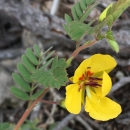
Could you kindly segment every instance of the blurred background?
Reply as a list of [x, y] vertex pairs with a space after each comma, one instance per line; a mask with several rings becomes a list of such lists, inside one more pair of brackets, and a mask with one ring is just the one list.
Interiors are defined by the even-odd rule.
[[[15, 125], [27, 107], [27, 103], [14, 97], [9, 91], [9, 87], [15, 85], [14, 81], [13, 81], [11, 76], [12, 72], [16, 72], [16, 64], [21, 61], [20, 57], [25, 51], [26, 47], [31, 47], [35, 44], [38, 44], [42, 51], [47, 49], [52, 46], [55, 51], [56, 49], [55, 55], [62, 57], [68, 58], [75, 49], [75, 42], [70, 39], [67, 35], [63, 29], [62, 25], [65, 23], [64, 18], [65, 13], [71, 15], [71, 7], [79, 0], [9, 0], [0, 0], [0, 122], [9, 122]], [[91, 55], [96, 53], [109, 54], [115, 57], [118, 64], [116, 68], [110, 73], [113, 83], [113, 88], [109, 95], [109, 97], [113, 99], [121, 105], [123, 110], [121, 114], [115, 119], [104, 122], [91, 119], [86, 112], [82, 112], [78, 115], [73, 115], [69, 113], [61, 107], [55, 105], [41, 104], [34, 109], [28, 118], [30, 126], [35, 124], [36, 128], [35, 130], [130, 130], [130, 8], [128, 8], [114, 24], [113, 29], [114, 35], [116, 40], [119, 44], [120, 48], [120, 52], [118, 54], [113, 51], [112, 50], [105, 40], [99, 42], [93, 46], [81, 52], [76, 58], [73, 62], [71, 66], [67, 71], [69, 76], [72, 76], [76, 67], [79, 65], [82, 60]], [[96, 18], [97, 19], [100, 14], [113, 0], [102, 1], [91, 13], [85, 22], [87, 23]], [[59, 91], [52, 89], [49, 92], [44, 98], [48, 100], [55, 101], [64, 98], [65, 94], [65, 87], [62, 87]], [[89, 37], [85, 37], [83, 41], [89, 39]], [[104, 27], [104, 32], [106, 29]]]

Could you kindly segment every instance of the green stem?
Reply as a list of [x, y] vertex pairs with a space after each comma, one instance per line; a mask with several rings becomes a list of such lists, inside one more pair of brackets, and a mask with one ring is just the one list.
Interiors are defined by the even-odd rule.
[[[33, 93], [34, 86], [34, 82], [33, 81], [30, 94], [30, 99]], [[33, 100], [29, 100], [28, 107], [31, 105], [32, 101]]]
[[[35, 85], [34, 87], [34, 82], [32, 82], [31, 90], [30, 94], [30, 98], [31, 98], [32, 95], [34, 90], [36, 87]], [[28, 105], [28, 107], [32, 104], [32, 100], [30, 99]], [[36, 71], [39, 67], [39, 63], [36, 67]], [[38, 61], [40, 64], [41, 57], [40, 57]]]
[[49, 88], [45, 89], [45, 91], [31, 104], [26, 110], [18, 122], [14, 129], [14, 130], [18, 130], [28, 116], [32, 110], [36, 105], [39, 101], [40, 103], [40, 101], [47, 92], [48, 92]]

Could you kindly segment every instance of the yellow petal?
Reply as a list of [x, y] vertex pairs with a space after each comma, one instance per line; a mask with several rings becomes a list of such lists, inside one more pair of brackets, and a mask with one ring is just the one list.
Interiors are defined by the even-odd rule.
[[117, 103], [106, 97], [101, 98], [97, 103], [93, 103], [87, 96], [86, 98], [85, 111], [89, 112], [90, 117], [91, 117], [97, 120], [107, 121], [107, 120], [115, 118], [120, 114], [122, 110], [121, 111], [121, 106]]
[[109, 76], [105, 71], [103, 74], [102, 87], [102, 97], [107, 95], [110, 91], [112, 86], [111, 78]]
[[79, 92], [79, 85], [77, 84], [70, 84], [72, 85], [68, 85], [66, 88], [66, 95], [65, 104], [66, 108], [70, 113], [77, 114], [81, 111], [81, 104], [82, 100], [81, 102], [82, 98], [82, 88]]
[[87, 69], [87, 67], [91, 67], [89, 65], [91, 61], [91, 59], [89, 58], [85, 60], [79, 65], [79, 66], [76, 70], [74, 74], [73, 81], [73, 83], [77, 83], [78, 82], [80, 77], [84, 74]]
[[73, 83], [77, 83], [79, 80], [79, 79], [82, 75], [83, 74], [84, 74], [87, 69], [87, 67], [91, 67], [90, 70], [91, 72], [95, 74], [98, 73], [100, 74], [100, 72], [105, 71], [108, 73], [115, 67], [117, 63], [116, 62], [114, 58], [109, 55], [96, 54], [87, 59], [82, 62], [76, 70], [74, 74], [73, 81]]
[[96, 54], [90, 57], [91, 61], [90, 65], [91, 69], [92, 72], [97, 73], [102, 71], [106, 71], [108, 73], [115, 67], [117, 63], [116, 62], [114, 58], [109, 55]]
[[96, 88], [94, 88], [95, 91], [98, 96], [103, 97], [107, 95], [111, 89], [112, 85], [111, 79], [108, 74], [104, 71], [103, 73], [102, 80], [102, 84], [101, 85], [103, 86]]

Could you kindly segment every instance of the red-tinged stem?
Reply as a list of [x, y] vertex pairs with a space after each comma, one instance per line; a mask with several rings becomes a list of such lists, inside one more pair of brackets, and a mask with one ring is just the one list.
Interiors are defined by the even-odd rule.
[[58, 104], [58, 102], [49, 101], [45, 100], [41, 100], [40, 102], [50, 104]]
[[67, 67], [69, 67], [73, 59], [77, 56], [79, 52], [93, 45], [98, 41], [96, 39], [91, 42], [87, 44], [85, 44], [77, 48], [72, 54], [66, 62], [67, 63]]
[[79, 52], [93, 45], [98, 41], [96, 39], [91, 42], [87, 44], [85, 44], [81, 46], [74, 51], [70, 57], [70, 58], [74, 58], [73, 59], [77, 56]]
[[40, 103], [40, 101], [44, 95], [48, 92], [49, 88], [45, 89], [43, 93], [29, 106], [24, 113], [18, 122], [14, 129], [14, 130], [18, 130], [19, 128], [23, 123], [28, 116], [32, 110], [36, 105], [39, 101]]

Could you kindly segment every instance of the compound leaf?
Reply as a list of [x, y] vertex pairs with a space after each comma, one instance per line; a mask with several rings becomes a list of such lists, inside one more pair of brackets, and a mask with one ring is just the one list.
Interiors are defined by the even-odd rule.
[[39, 83], [39, 84], [43, 84], [46, 87], [51, 87], [59, 89], [61, 87], [59, 86], [64, 86], [68, 80], [66, 71], [65, 67], [66, 69], [66, 63], [64, 58], [62, 58], [58, 60], [58, 57], [55, 57], [52, 63], [51, 68], [47, 71], [39, 69], [40, 70], [35, 70], [32, 75], [32, 79]]
[[[71, 38], [73, 40], [82, 40], [84, 34], [85, 34], [86, 28], [87, 27], [88, 30], [87, 34], [86, 35], [90, 33], [89, 32], [92, 34], [93, 33], [93, 29], [91, 28], [90, 27], [90, 26], [85, 26], [86, 25], [83, 22], [86, 20], [92, 10], [99, 4], [100, 0], [81, 0], [78, 2], [74, 4], [76, 5], [73, 5], [71, 11], [73, 19], [69, 16], [70, 15], [65, 14], [65, 20], [67, 24], [64, 24], [63, 27], [66, 32]], [[77, 25], [73, 23], [75, 22], [79, 22], [78, 26], [75, 26]], [[72, 28], [71, 25], [72, 25], [74, 24], [74, 25]], [[84, 26], [86, 27], [84, 28]], [[89, 27], [89, 30], [88, 28]]]
[[70, 23], [68, 27], [69, 29], [68, 33], [72, 40], [78, 40], [82, 39], [85, 35], [90, 34], [94, 33], [93, 32], [93, 28], [92, 27], [91, 28], [89, 24], [85, 24], [81, 22], [77, 21], [74, 21]]

